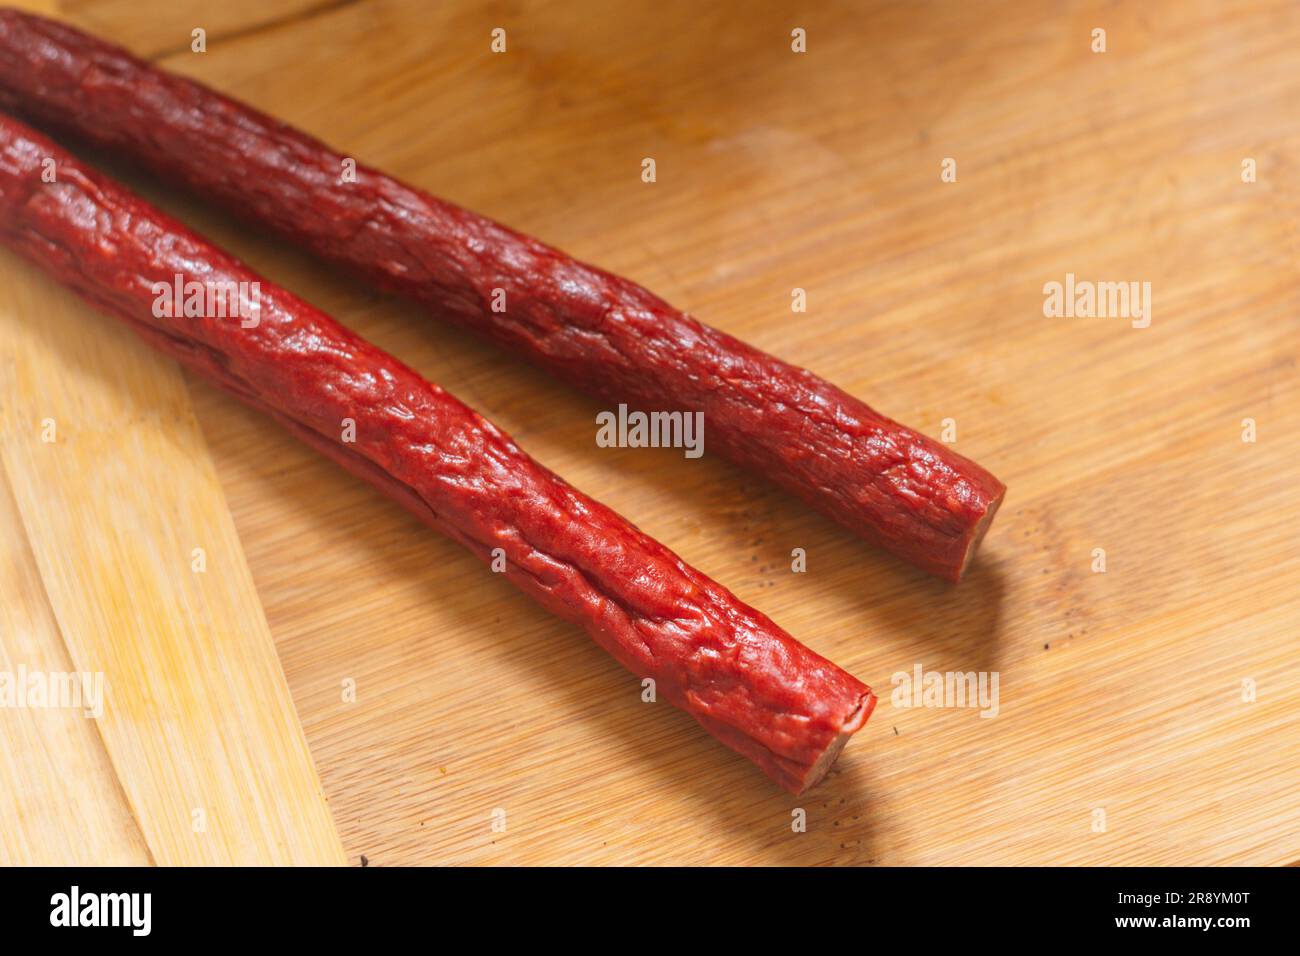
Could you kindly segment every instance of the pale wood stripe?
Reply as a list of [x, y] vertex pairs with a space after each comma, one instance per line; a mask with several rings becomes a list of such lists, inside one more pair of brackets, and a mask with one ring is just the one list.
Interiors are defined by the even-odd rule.
[[[0, 707], [0, 781], [0, 865], [143, 865], [151, 862], [146, 844], [133, 818], [93, 720], [76, 710], [8, 706]], [[71, 673], [73, 668], [50, 607], [4, 472], [0, 467], [0, 590], [6, 597], [0, 604], [0, 672], [16, 682], [21, 668], [37, 673]]]
[[[0, 448], [21, 522], [73, 669], [106, 674], [104, 713], [97, 726], [147, 847], [158, 864], [342, 863], [344, 858], [237, 536], [179, 371], [107, 317], [98, 314], [7, 253], [0, 260], [6, 281], [0, 288], [0, 401], [5, 411]], [[84, 756], [46, 739], [49, 765], [59, 778], [46, 785], [80, 788], [87, 784], [71, 771]], [[9, 854], [18, 855], [40, 835], [23, 825], [4, 832]], [[206, 551], [206, 572], [191, 570], [194, 548]], [[56, 422], [57, 441], [42, 441], [42, 421]], [[77, 817], [67, 816], [68, 839], [79, 839]]]

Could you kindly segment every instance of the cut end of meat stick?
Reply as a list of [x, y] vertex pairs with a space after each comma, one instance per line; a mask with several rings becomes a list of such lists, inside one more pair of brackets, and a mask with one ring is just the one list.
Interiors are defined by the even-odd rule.
[[974, 528], [969, 538], [965, 551], [964, 557], [951, 580], [955, 583], [959, 582], [974, 558], [985, 535], [991, 526], [992, 522], [1004, 499], [1006, 490], [1004, 486], [990, 503], [987, 509]]
[[845, 722], [840, 733], [824, 751], [811, 767], [799, 785], [789, 789], [796, 795], [800, 795], [818, 784], [828, 773], [852, 735], [864, 726], [875, 707], [877, 700], [876, 696], [869, 690], [863, 694], [856, 711]]

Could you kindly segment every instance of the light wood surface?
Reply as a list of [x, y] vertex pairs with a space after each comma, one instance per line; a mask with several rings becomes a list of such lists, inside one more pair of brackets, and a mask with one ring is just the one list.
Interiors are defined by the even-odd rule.
[[[93, 722], [85, 718], [94, 708], [29, 708], [7, 706], [0, 709], [0, 777], [6, 784], [0, 810], [0, 865], [146, 865], [151, 857]], [[69, 674], [76, 672], [49, 604], [7, 479], [0, 482], [0, 582], [7, 599], [0, 603], [0, 673], [16, 677], [22, 673]]]
[[[716, 326], [821, 374], [891, 415], [936, 436], [952, 418], [957, 447], [1008, 483], [1008, 498], [969, 577], [955, 590], [882, 556], [762, 482], [707, 454], [596, 448], [596, 403], [181, 196], [129, 175], [127, 181], [489, 415], [542, 462], [616, 509], [877, 690], [883, 702], [823, 786], [798, 800], [782, 793], [679, 713], [640, 701], [640, 685], [573, 628], [553, 620], [403, 512], [200, 381], [188, 388], [350, 862], [401, 863], [1276, 864], [1300, 860], [1300, 735], [1295, 716], [1300, 565], [1297, 223], [1300, 170], [1300, 12], [1286, 2], [802, 4], [593, 3], [445, 4], [378, 2], [233, 8], [200, 55], [187, 52], [190, 22], [123, 4], [86, 0], [64, 9], [68, 17], [322, 136], [346, 152], [640, 282]], [[1151, 282], [1152, 325], [1137, 330], [1122, 318], [1045, 318], [1043, 286], [1070, 274], [1084, 280]], [[893, 706], [891, 675], [924, 670], [998, 672], [1000, 713]], [[31, 545], [39, 566], [58, 547], [56, 503], [18, 500], [24, 521], [53, 529]], [[84, 309], [85, 341], [117, 331]], [[490, 53], [490, 30], [507, 29], [507, 53]], [[789, 572], [794, 547], [807, 549], [808, 573]], [[807, 289], [808, 313], [791, 313], [792, 288]], [[790, 51], [792, 28], [807, 29], [807, 54]], [[641, 182], [642, 158], [657, 160], [657, 183]], [[1107, 52], [1091, 52], [1093, 28], [1106, 29]], [[944, 158], [957, 160], [957, 182], [940, 181]], [[1257, 182], [1241, 181], [1245, 158], [1257, 161]], [[1256, 420], [1258, 440], [1242, 442], [1244, 418]], [[807, 811], [807, 832], [791, 832], [796, 808]]]
[[[80, 864], [157, 862], [162, 865], [340, 863], [345, 859], [233, 524], [179, 370], [118, 325], [98, 321], [81, 302], [9, 253], [2, 252], [0, 299], [0, 402], [6, 421], [0, 436], [0, 528], [4, 530], [0, 567], [6, 595], [0, 622], [0, 653], [16, 694], [0, 711], [0, 765], [7, 771], [0, 806], [0, 861]], [[66, 674], [76, 674], [82, 695], [55, 699], [31, 689], [58, 685]]]

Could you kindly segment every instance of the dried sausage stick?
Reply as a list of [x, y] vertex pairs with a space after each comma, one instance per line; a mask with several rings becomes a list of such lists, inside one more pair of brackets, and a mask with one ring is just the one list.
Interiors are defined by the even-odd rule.
[[[633, 282], [609, 274], [510, 229], [358, 164], [354, 182], [340, 182], [345, 157], [317, 140], [195, 82], [166, 73], [114, 46], [63, 25], [15, 11], [0, 11], [0, 106], [44, 126], [70, 133], [217, 201], [225, 208], [388, 290], [417, 299], [437, 317], [473, 330], [603, 400], [648, 410], [704, 411], [709, 447], [780, 485], [866, 539], [942, 578], [959, 580], [1004, 496], [1004, 485], [979, 465], [884, 416], [811, 372], [771, 357], [677, 310]], [[492, 311], [496, 290], [504, 290], [505, 312]]]
[[[504, 550], [509, 580], [547, 609], [584, 627], [595, 641], [634, 674], [655, 679], [658, 694], [687, 712], [723, 743], [745, 755], [785, 788], [798, 793], [821, 779], [850, 735], [864, 724], [876, 700], [867, 686], [815, 653], [609, 509], [582, 494], [529, 457], [497, 428], [440, 388], [303, 301], [257, 275], [235, 259], [18, 122], [0, 113], [0, 240], [96, 305], [127, 320], [146, 339], [284, 424], [290, 431], [381, 489], [432, 526], [489, 562], [496, 547]], [[160, 287], [175, 287], [178, 278], [206, 289], [242, 290], [258, 306], [230, 319], [158, 307]], [[355, 442], [338, 441], [346, 418], [355, 421]]]

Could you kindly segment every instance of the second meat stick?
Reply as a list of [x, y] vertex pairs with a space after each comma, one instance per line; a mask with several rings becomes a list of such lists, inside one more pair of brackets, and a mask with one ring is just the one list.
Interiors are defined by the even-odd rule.
[[780, 485], [862, 537], [938, 576], [959, 581], [1002, 500], [1006, 487], [985, 469], [921, 434], [894, 422], [825, 380], [705, 325], [635, 283], [576, 260], [527, 236], [358, 164], [353, 182], [343, 180], [348, 157], [295, 129], [193, 81], [167, 73], [110, 44], [50, 20], [0, 9], [0, 106], [124, 156], [369, 281], [424, 303], [434, 316], [472, 329], [601, 399], [650, 411], [703, 411], [710, 447]]

